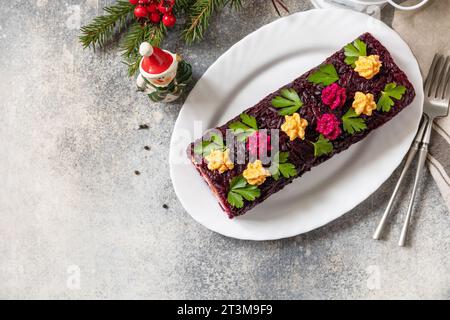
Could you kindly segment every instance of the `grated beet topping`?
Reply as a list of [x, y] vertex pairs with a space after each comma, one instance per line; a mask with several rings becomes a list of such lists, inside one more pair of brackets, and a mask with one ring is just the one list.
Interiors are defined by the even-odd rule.
[[347, 96], [346, 95], [346, 90], [335, 83], [334, 83], [322, 89], [322, 102], [326, 105], [330, 106], [330, 109], [333, 110], [337, 108], [341, 107], [345, 104]]

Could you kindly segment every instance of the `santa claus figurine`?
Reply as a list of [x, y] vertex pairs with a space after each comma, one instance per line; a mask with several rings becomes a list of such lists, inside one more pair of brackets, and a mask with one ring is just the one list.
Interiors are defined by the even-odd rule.
[[192, 72], [191, 66], [178, 55], [162, 49], [154, 47], [147, 42], [143, 42], [140, 46], [139, 52], [142, 57], [139, 67], [140, 73], [137, 79], [137, 85], [138, 89], [148, 95], [151, 100], [157, 102], [170, 102], [176, 100], [182, 93], [187, 84], [191, 79]]

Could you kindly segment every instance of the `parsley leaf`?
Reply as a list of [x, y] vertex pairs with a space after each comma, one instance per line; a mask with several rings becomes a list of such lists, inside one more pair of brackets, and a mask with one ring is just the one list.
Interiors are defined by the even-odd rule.
[[296, 112], [299, 108], [303, 106], [303, 103], [297, 93], [294, 89], [290, 88], [288, 89], [286, 88], [281, 90], [281, 96], [277, 96], [272, 99], [272, 105], [276, 108], [280, 108], [279, 114], [283, 116], [287, 115], [291, 115]]
[[250, 136], [255, 133], [258, 129], [256, 118], [253, 117], [245, 113], [240, 114], [241, 121], [237, 121], [230, 124], [229, 127], [237, 137], [238, 141], [244, 141]]
[[230, 183], [230, 189], [227, 195], [227, 199], [228, 203], [234, 207], [238, 208], [242, 208], [244, 204], [244, 199], [249, 201], [253, 201], [260, 196], [260, 189], [256, 185], [252, 185], [248, 184], [244, 177], [241, 175], [233, 178]]
[[316, 157], [327, 154], [331, 153], [333, 151], [333, 147], [332, 143], [321, 134], [320, 135], [318, 139], [314, 144], [313, 142], [314, 148], [314, 156]]
[[342, 118], [342, 121], [344, 130], [350, 134], [354, 134], [355, 132], [359, 132], [365, 130], [367, 127], [364, 119], [358, 116], [353, 108], [350, 108]]
[[357, 39], [352, 43], [350, 43], [344, 47], [344, 53], [346, 57], [344, 61], [345, 61], [346, 64], [351, 65], [355, 68], [355, 62], [359, 57], [360, 56], [366, 56], [367, 54], [367, 45], [362, 40], [358, 39]]
[[289, 153], [287, 152], [278, 152], [274, 157], [273, 163], [269, 169], [269, 171], [274, 179], [278, 180], [280, 176], [280, 173], [283, 177], [288, 178], [293, 177], [297, 175], [297, 171], [295, 165], [286, 161], [288, 161]]
[[240, 195], [230, 190], [228, 193], [227, 198], [227, 202], [234, 207], [238, 208], [242, 208], [244, 204], [243, 201], [243, 197]]
[[225, 150], [225, 146], [222, 137], [218, 134], [213, 132], [210, 136], [209, 140], [202, 140], [201, 143], [196, 143], [194, 146], [194, 153], [201, 155], [204, 157], [208, 155], [214, 150]]
[[[289, 155], [289, 152], [279, 152], [278, 155], [278, 159], [279, 163], [286, 163], [288, 159]], [[276, 156], [275, 157], [276, 159]]]
[[284, 163], [279, 165], [279, 170], [281, 173], [285, 178], [293, 177], [297, 175], [297, 171], [294, 164], [290, 163]]
[[406, 87], [402, 86], [397, 86], [397, 84], [395, 83], [391, 83], [387, 84], [382, 92], [377, 104], [377, 110], [381, 110], [384, 112], [389, 112], [391, 108], [395, 103], [392, 98], [396, 100], [400, 100], [405, 92], [406, 92]]
[[252, 117], [245, 113], [242, 113], [240, 116], [241, 119], [243, 123], [256, 130], [258, 130], [257, 121], [256, 123], [256, 118]]
[[339, 77], [335, 68], [332, 64], [327, 64], [319, 67], [319, 68], [320, 69], [308, 76], [308, 81], [309, 81], [316, 84], [322, 84], [326, 86], [331, 84], [339, 80]]
[[255, 185], [249, 185], [244, 188], [236, 189], [235, 188], [232, 192], [240, 195], [245, 199], [249, 201], [253, 201], [258, 197], [260, 196], [260, 192], [259, 188]]
[[247, 182], [243, 176], [238, 176], [234, 178], [233, 178], [230, 184], [230, 189], [234, 189], [241, 188], [245, 187], [247, 184]]

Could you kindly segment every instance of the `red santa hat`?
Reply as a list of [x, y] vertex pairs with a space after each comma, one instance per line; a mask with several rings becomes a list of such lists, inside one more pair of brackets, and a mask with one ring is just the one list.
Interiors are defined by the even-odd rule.
[[168, 52], [161, 49], [157, 47], [153, 47], [147, 42], [143, 42], [140, 46], [139, 52], [143, 57], [140, 63], [141, 70], [149, 74], [156, 75], [161, 74], [168, 70], [172, 65], [175, 61], [174, 57]]

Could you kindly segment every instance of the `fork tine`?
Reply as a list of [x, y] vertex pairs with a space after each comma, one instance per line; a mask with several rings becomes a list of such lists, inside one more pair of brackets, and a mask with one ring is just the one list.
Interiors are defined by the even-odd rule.
[[428, 72], [428, 75], [427, 75], [424, 87], [424, 92], [426, 96], [429, 96], [429, 94], [432, 82], [433, 82], [433, 78], [435, 71], [436, 65], [439, 60], [440, 56], [439, 54], [435, 54], [431, 65]]
[[[450, 93], [448, 90], [448, 86], [450, 79], [450, 66], [447, 66], [446, 73], [443, 79], [442, 88], [442, 90], [440, 96], [443, 99], [449, 100], [450, 98]], [[446, 58], [449, 59], [449, 57]]]
[[442, 95], [442, 88], [445, 83], [446, 78], [447, 68], [449, 60], [449, 58], [450, 57], [446, 56], [442, 63], [439, 72], [439, 74], [436, 85], [435, 98], [439, 98], [440, 99]]
[[442, 77], [443, 64], [444, 65], [445, 64], [445, 60], [443, 56], [440, 55], [439, 58], [438, 62], [437, 62], [433, 73], [433, 77], [431, 80], [430, 87], [431, 85], [430, 90], [428, 93], [428, 97], [432, 98], [436, 98], [437, 94], [437, 90], [439, 86], [439, 83]]

